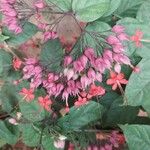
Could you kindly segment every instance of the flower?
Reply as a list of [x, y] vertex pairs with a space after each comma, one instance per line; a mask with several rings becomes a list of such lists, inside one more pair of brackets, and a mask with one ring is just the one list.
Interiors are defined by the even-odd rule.
[[50, 39], [56, 39], [58, 36], [56, 32], [52, 31], [46, 31], [44, 34], [44, 41], [48, 41]]
[[90, 86], [89, 93], [92, 97], [97, 96], [101, 96], [105, 94], [105, 89], [104, 88], [100, 86], [95, 86], [97, 85], [93, 84]]
[[16, 119], [12, 118], [8, 119], [8, 121], [9, 123], [14, 125], [18, 125], [18, 123]]
[[115, 32], [117, 34], [123, 33], [125, 29], [123, 26], [119, 25], [115, 25], [114, 27], [113, 25], [112, 32]]
[[48, 95], [44, 97], [39, 97], [38, 100], [39, 103], [45, 110], [50, 111], [51, 109], [50, 105], [51, 106], [52, 105], [52, 101], [50, 100]]
[[110, 74], [110, 79], [108, 79], [106, 83], [109, 85], [112, 85], [112, 89], [115, 90], [116, 90], [119, 85], [120, 87], [120, 84], [126, 84], [129, 82], [125, 79], [124, 78], [124, 74], [122, 73], [116, 74], [118, 73], [112, 72]]
[[88, 103], [88, 99], [84, 97], [85, 98], [83, 98], [79, 96], [78, 99], [74, 104], [76, 107], [79, 107], [84, 105]]
[[20, 69], [22, 64], [22, 62], [19, 58], [15, 57], [13, 59], [13, 67], [16, 71]]
[[131, 38], [131, 41], [135, 42], [136, 46], [137, 47], [141, 47], [142, 45], [141, 40], [143, 36], [143, 32], [139, 30], [136, 30], [135, 35], [131, 36], [130, 40]]
[[23, 98], [28, 102], [32, 101], [34, 98], [35, 97], [33, 93], [34, 91], [35, 90], [31, 89], [22, 88], [22, 89], [19, 94], [25, 97]]

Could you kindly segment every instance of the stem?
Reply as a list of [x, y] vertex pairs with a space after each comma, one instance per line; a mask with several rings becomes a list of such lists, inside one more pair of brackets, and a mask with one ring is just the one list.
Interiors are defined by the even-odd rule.
[[117, 84], [123, 97], [124, 103], [126, 105], [128, 105], [128, 101], [126, 95], [125, 97], [125, 93], [119, 81], [117, 81]]
[[148, 39], [142, 39], [140, 40], [141, 42], [150, 43], [150, 40]]

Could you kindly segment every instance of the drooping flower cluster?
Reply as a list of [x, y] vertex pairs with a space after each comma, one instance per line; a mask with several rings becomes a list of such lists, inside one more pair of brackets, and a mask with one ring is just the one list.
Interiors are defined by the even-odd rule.
[[2, 22], [3, 22], [3, 24], [7, 26], [9, 30], [13, 31], [14, 33], [18, 34], [22, 32], [22, 28], [19, 24], [17, 16], [17, 12], [14, 7], [14, 5], [16, 2], [16, 0], [0, 0], [1, 7], [0, 5], [0, 10], [3, 14], [4, 15], [3, 19], [4, 18]]
[[28, 58], [30, 59], [26, 59], [25, 62], [25, 67], [23, 69], [23, 75], [24, 73], [23, 79], [31, 79], [30, 86], [31, 89], [34, 89], [38, 87], [42, 82], [42, 69], [39, 65], [37, 60], [33, 58]]
[[[107, 37], [106, 40], [110, 48], [105, 48], [102, 55], [97, 55], [94, 49], [89, 47], [85, 48], [81, 56], [74, 60], [70, 54], [64, 57], [63, 67], [63, 71], [59, 73], [44, 71], [46, 69], [39, 63], [41, 62], [34, 58], [30, 58], [25, 60], [25, 65], [23, 69], [23, 75], [24, 73], [23, 79], [31, 79], [30, 85], [30, 89], [37, 89], [41, 84], [43, 88], [46, 89], [48, 95], [50, 99], [56, 97], [61, 96], [62, 99], [66, 101], [66, 108], [70, 107], [69, 106], [68, 101], [70, 96], [74, 96], [76, 101], [74, 105], [78, 107], [83, 105], [87, 103], [92, 97], [101, 96], [105, 94], [105, 90], [102, 86], [98, 86], [94, 83], [98, 82], [102, 82], [102, 77], [106, 70], [109, 70], [111, 73], [111, 79], [108, 79], [107, 82], [108, 85], [112, 85], [114, 91], [120, 84], [127, 84], [127, 80], [123, 78], [125, 76], [121, 73], [121, 64], [125, 64], [133, 67], [131, 63], [129, 58], [124, 54], [125, 49], [122, 43], [123, 40], [128, 40], [128, 36], [124, 33], [125, 28], [119, 25], [115, 25], [112, 29], [113, 34]], [[48, 110], [45, 106], [45, 101], [40, 103]]]

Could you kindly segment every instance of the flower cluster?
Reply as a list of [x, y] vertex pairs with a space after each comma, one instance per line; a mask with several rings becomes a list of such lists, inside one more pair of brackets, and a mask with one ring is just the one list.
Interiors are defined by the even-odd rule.
[[[70, 54], [64, 57], [63, 67], [63, 71], [59, 73], [45, 71], [44, 67], [40, 65], [40, 61], [39, 61], [34, 58], [29, 58], [25, 60], [25, 65], [23, 69], [23, 79], [31, 79], [30, 85], [30, 89], [37, 89], [41, 84], [43, 88], [46, 89], [48, 96], [55, 98], [59, 96], [66, 101], [66, 108], [70, 108], [68, 102], [70, 96], [75, 97], [76, 102], [73, 104], [78, 107], [83, 105], [87, 103], [92, 97], [101, 96], [105, 94], [105, 89], [101, 86], [96, 86], [96, 82], [100, 83], [103, 80], [102, 77], [106, 70], [111, 71], [111, 78], [107, 80], [107, 85], [112, 85], [112, 89], [115, 90], [118, 88], [116, 87], [121, 85], [119, 84], [127, 84], [127, 80], [123, 78], [125, 77], [121, 72], [121, 64], [125, 64], [133, 67], [131, 63], [129, 58], [123, 53], [125, 49], [122, 43], [123, 40], [128, 40], [128, 36], [124, 33], [125, 28], [119, 25], [115, 25], [112, 29], [113, 34], [108, 36], [106, 40], [110, 48], [105, 48], [102, 55], [97, 55], [93, 48], [88, 47], [84, 49], [82, 55], [78, 58], [74, 60]], [[48, 110], [45, 106], [45, 101], [43, 107]]]
[[14, 7], [13, 7], [16, 2], [16, 0], [0, 0], [0, 5], [1, 3], [0, 10], [3, 14], [4, 15], [3, 24], [5, 24], [8, 28], [10, 30], [17, 34], [21, 33], [22, 31], [22, 29], [20, 25], [19, 24], [17, 16], [18, 16], [17, 13], [17, 12]]

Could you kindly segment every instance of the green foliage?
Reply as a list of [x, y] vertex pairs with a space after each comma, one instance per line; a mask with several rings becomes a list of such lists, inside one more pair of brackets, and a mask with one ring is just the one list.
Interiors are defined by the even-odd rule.
[[3, 145], [6, 141], [8, 144], [15, 144], [17, 141], [19, 137], [19, 131], [17, 126], [13, 126], [9, 124], [5, 121], [4, 123], [4, 121], [0, 121], [0, 138], [3, 142]]
[[25, 117], [28, 121], [33, 122], [40, 121], [44, 119], [45, 117], [45, 112], [38, 103], [37, 99], [33, 100], [33, 101], [29, 103], [25, 101], [20, 102], [19, 104], [22, 115], [23, 113], [24, 119]]
[[0, 49], [0, 76], [1, 78], [5, 76], [6, 77], [7, 76], [10, 69], [11, 69], [12, 61], [12, 57], [9, 53], [4, 50]]
[[44, 44], [42, 51], [40, 55], [40, 61], [42, 65], [50, 71], [59, 72], [62, 70], [62, 64], [61, 64], [63, 61], [64, 53], [61, 45], [58, 39], [54, 39], [56, 40], [50, 40]]
[[141, 22], [145, 23], [149, 23], [150, 19], [149, 8], [150, 10], [150, 1], [148, 0], [144, 2], [139, 9], [137, 13], [137, 17], [136, 18]]
[[129, 150], [148, 150], [149, 148], [150, 142], [149, 138], [150, 140], [150, 126], [146, 125], [122, 125], [120, 126], [123, 131], [125, 135], [125, 137], [127, 141], [128, 147], [129, 145]]
[[136, 74], [137, 73], [132, 73], [131, 77], [129, 78], [129, 82], [127, 86], [126, 87], [125, 93], [128, 99], [129, 106], [130, 105], [134, 106], [138, 106], [142, 105], [149, 113], [150, 111], [150, 103], [149, 99], [150, 95], [149, 93], [150, 89], [150, 60], [148, 59], [144, 59], [139, 63], [138, 67], [139, 66], [141, 70], [140, 73]]
[[9, 39], [9, 36], [6, 36], [2, 34], [0, 34], [0, 42], [4, 42], [5, 40]]
[[117, 10], [116, 10], [114, 14], [117, 16], [122, 17], [120, 18], [130, 16], [131, 17], [135, 17], [138, 10], [140, 6], [145, 0], [122, 0], [120, 5]]
[[73, 0], [72, 7], [74, 12], [75, 12], [77, 19], [81, 20], [79, 21], [91, 22], [99, 18], [104, 15], [107, 11], [109, 7], [110, 4], [110, 0], [95, 0], [89, 1], [85, 0], [79, 1], [81, 0]]
[[8, 36], [9, 36], [9, 39], [5, 41], [9, 44], [14, 45], [16, 45], [14, 46], [20, 45], [27, 41], [28, 40], [34, 35], [36, 34], [38, 30], [36, 26], [31, 23], [27, 22], [25, 22], [22, 27], [23, 27], [23, 32], [17, 35], [9, 31], [8, 30], [7, 28], [3, 28], [2, 33], [3, 31], [3, 35]]
[[86, 105], [79, 108], [74, 108], [76, 107], [71, 108], [71, 109], [68, 115], [67, 115], [63, 117], [58, 120], [58, 126], [63, 130], [67, 131], [72, 130], [74, 131], [80, 129], [85, 126], [94, 121], [96, 121], [100, 119], [101, 119], [104, 109], [103, 106], [102, 107], [99, 103], [92, 101], [90, 102]]
[[[124, 25], [126, 29], [126, 33], [130, 36], [136, 35], [135, 34], [137, 30], [140, 30], [142, 33], [143, 31], [143, 39], [150, 39], [150, 33], [148, 25], [146, 22], [142, 23], [143, 22], [139, 22], [139, 20], [132, 18], [125, 18], [120, 20], [119, 19], [118, 24]], [[132, 56], [134, 52], [135, 53], [140, 56], [144, 58], [150, 58], [150, 53], [148, 53], [150, 47], [149, 43], [142, 41], [141, 40], [142, 46], [143, 47], [136, 47], [136, 44], [134, 42], [130, 41], [128, 41], [126, 47], [127, 45], [127, 55], [131, 56], [131, 54]]]
[[40, 136], [41, 132], [40, 129], [39, 129], [35, 126], [32, 124], [21, 124], [19, 125], [21, 132], [22, 130], [22, 134], [23, 142], [27, 145], [33, 147], [38, 146], [38, 145], [40, 141]]
[[52, 6], [56, 6], [56, 8], [60, 11], [67, 11], [71, 10], [71, 0], [54, 0], [56, 1], [52, 0], [46, 0], [47, 4], [51, 5], [50, 6], [54, 5]]
[[19, 96], [17, 92], [18, 92], [15, 86], [11, 84], [7, 83], [1, 88], [0, 95], [0, 96], [2, 103], [2, 109], [6, 112], [11, 113], [11, 112], [18, 103], [20, 97]]

